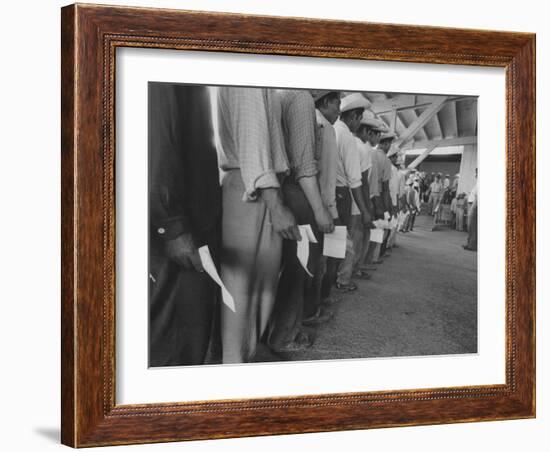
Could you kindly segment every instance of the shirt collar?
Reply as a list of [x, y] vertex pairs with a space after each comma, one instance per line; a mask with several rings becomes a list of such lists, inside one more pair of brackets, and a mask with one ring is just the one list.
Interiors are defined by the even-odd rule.
[[331, 127], [332, 125], [321, 112], [317, 109], [316, 110], [315, 109], [316, 113], [317, 122], [325, 127], [330, 125]]
[[350, 133], [351, 135], [351, 131], [345, 122], [344, 122], [340, 119], [338, 119], [335, 124], [335, 126], [342, 128], [346, 131]]

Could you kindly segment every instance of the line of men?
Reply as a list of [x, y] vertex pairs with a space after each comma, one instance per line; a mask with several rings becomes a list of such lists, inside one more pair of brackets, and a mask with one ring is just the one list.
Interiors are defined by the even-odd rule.
[[[405, 176], [397, 168], [397, 152], [391, 145], [395, 137], [375, 115], [368, 100], [360, 92], [342, 96], [341, 92], [322, 90], [277, 90], [262, 88], [219, 87], [213, 90], [203, 86], [149, 83], [149, 191], [150, 195], [149, 324], [149, 366], [202, 364], [219, 342], [222, 363], [240, 363], [253, 361], [260, 340], [277, 353], [302, 350], [312, 345], [312, 338], [303, 327], [319, 325], [331, 319], [332, 313], [325, 307], [332, 302], [331, 291], [349, 292], [357, 289], [353, 277], [369, 278], [369, 270], [395, 241], [395, 234], [386, 233], [382, 244], [369, 241], [373, 221], [397, 215], [401, 199], [406, 205]], [[197, 249], [208, 244], [222, 280], [235, 301], [235, 312], [218, 302], [217, 287], [203, 269]], [[335, 225], [345, 225], [348, 232], [348, 243], [344, 260], [322, 255], [324, 234], [333, 232]], [[303, 240], [298, 225], [310, 224], [319, 244], [311, 243], [307, 267], [313, 277], [308, 275], [297, 259], [297, 241]]]

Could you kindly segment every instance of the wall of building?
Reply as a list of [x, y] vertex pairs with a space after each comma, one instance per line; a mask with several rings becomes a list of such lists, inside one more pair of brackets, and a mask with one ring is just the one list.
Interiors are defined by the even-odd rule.
[[476, 170], [478, 167], [478, 157], [477, 144], [469, 145], [464, 146], [460, 167], [460, 178], [458, 188], [458, 193], [462, 192], [469, 193], [476, 183], [475, 174]]

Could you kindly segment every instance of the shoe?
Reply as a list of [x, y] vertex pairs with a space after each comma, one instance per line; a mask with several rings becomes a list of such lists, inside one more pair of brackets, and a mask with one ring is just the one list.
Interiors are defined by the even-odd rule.
[[339, 290], [343, 292], [349, 292], [357, 290], [357, 286], [352, 282], [351, 282], [347, 284], [343, 284], [336, 282], [335, 285], [335, 287]]
[[382, 264], [383, 262], [383, 260], [381, 259], [377, 259], [379, 260], [373, 261], [373, 264]]
[[339, 303], [342, 299], [339, 297], [334, 296], [330, 296], [326, 298], [322, 301], [323, 306], [324, 305], [329, 306]]
[[352, 276], [360, 279], [367, 280], [371, 279], [372, 276], [368, 273], [367, 272], [362, 270], [357, 270], [359, 271], [355, 271]]
[[294, 340], [286, 343], [279, 346], [270, 346], [271, 351], [275, 353], [286, 353], [303, 351], [309, 348], [313, 345], [313, 340], [311, 336], [304, 332], [300, 331], [296, 336]]
[[322, 308], [320, 306], [315, 315], [306, 319], [302, 320], [302, 325], [307, 326], [316, 326], [327, 322], [331, 320], [334, 316], [333, 312]]
[[463, 245], [463, 249], [470, 251], [477, 251], [477, 249], [475, 248], [468, 247], [467, 245]]

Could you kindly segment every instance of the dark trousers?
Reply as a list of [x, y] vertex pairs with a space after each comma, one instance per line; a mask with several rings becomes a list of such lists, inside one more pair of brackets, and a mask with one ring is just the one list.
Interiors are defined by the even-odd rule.
[[473, 250], [477, 250], [477, 232], [478, 234], [477, 227], [477, 201], [471, 205], [471, 208], [469, 214], [468, 236], [467, 243], [467, 247]]
[[[293, 341], [301, 329], [306, 300], [308, 301], [308, 312], [311, 305], [316, 303], [314, 289], [313, 278], [306, 274], [297, 257], [297, 242], [292, 240], [283, 240], [282, 269], [277, 291], [277, 295], [270, 322], [268, 343], [272, 346], [279, 346]], [[310, 224], [319, 244], [309, 243], [309, 251], [308, 270], [314, 275], [319, 264], [321, 250], [320, 243], [320, 235], [317, 230], [313, 212], [300, 186], [293, 182], [287, 181], [283, 184], [282, 189], [285, 205], [292, 211], [298, 224], [301, 225]]]
[[[151, 244], [149, 264], [149, 367], [203, 364], [207, 353], [212, 330], [212, 323], [219, 290], [217, 286], [207, 274], [185, 269], [164, 255], [161, 244]], [[219, 245], [219, 237], [217, 232], [205, 234], [204, 242], [208, 244], [214, 260], [217, 260]]]
[[346, 226], [349, 234], [350, 233], [351, 223], [352, 198], [351, 195], [349, 187], [336, 187], [336, 205], [339, 217], [341, 224]]
[[[341, 225], [345, 225], [350, 234], [351, 224], [352, 196], [348, 187], [336, 187], [336, 204], [338, 215]], [[326, 261], [326, 271], [320, 284], [320, 300], [324, 300], [330, 296], [331, 289], [335, 284], [337, 280], [338, 269], [343, 259], [339, 259], [332, 257], [328, 257]]]
[[417, 214], [416, 210], [411, 210], [407, 220], [405, 227], [405, 231], [408, 231], [413, 230], [416, 216]]

